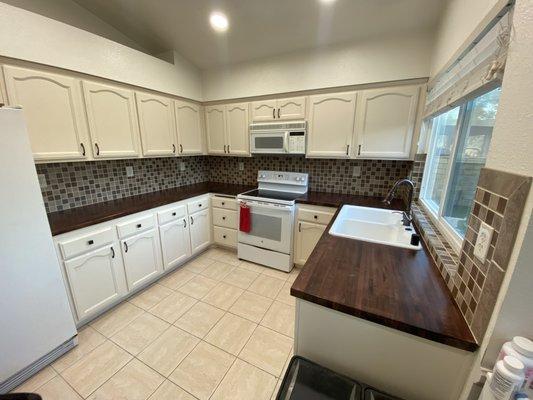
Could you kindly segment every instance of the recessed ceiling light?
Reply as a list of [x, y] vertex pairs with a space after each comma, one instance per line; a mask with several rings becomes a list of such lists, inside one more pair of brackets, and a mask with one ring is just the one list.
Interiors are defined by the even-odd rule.
[[210, 15], [210, 23], [213, 29], [218, 32], [225, 32], [228, 28], [229, 24], [228, 19], [224, 13], [220, 12], [212, 12]]
[[337, 0], [320, 0], [320, 2], [324, 4], [328, 4], [328, 5], [333, 3]]

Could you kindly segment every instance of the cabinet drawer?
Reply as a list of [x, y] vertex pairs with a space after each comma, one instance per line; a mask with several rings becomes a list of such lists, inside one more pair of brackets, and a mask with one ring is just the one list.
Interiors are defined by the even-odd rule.
[[237, 210], [237, 202], [235, 199], [229, 198], [213, 196], [211, 200], [212, 202], [212, 206], [214, 207], [226, 209], [231, 210]]
[[157, 215], [159, 224], [164, 224], [171, 221], [186, 217], [187, 212], [186, 207], [185, 205], [181, 205], [167, 210], [158, 212]]
[[114, 236], [111, 228], [107, 228], [102, 230], [95, 232], [70, 240], [59, 242], [59, 246], [64, 259], [68, 259], [72, 257], [98, 248], [102, 246], [113, 242]]
[[214, 242], [223, 245], [233, 247], [237, 246], [237, 229], [232, 229], [215, 226], [213, 229], [214, 237]]
[[205, 197], [188, 203], [187, 204], [188, 213], [190, 214], [203, 210], [207, 208], [209, 204], [209, 197]]
[[237, 211], [227, 210], [225, 209], [213, 208], [212, 213], [213, 217], [213, 225], [234, 229], [238, 228], [237, 227]]
[[149, 215], [144, 217], [133, 220], [128, 221], [117, 225], [117, 227], [119, 238], [123, 238], [142, 231], [153, 228], [155, 225], [155, 223], [153, 215]]
[[300, 208], [298, 211], [298, 220], [306, 221], [321, 224], [327, 225], [331, 220], [335, 212], [334, 208], [328, 209], [326, 208], [322, 209]]

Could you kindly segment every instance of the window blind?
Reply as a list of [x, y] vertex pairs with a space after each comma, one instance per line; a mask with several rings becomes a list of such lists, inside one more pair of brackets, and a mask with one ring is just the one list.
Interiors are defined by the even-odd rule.
[[498, 16], [481, 36], [477, 38], [467, 50], [445, 71], [436, 76], [428, 85], [428, 90], [424, 112], [424, 118], [435, 116], [456, 106], [467, 98], [476, 96], [481, 90], [485, 90], [491, 86], [495, 87], [500, 85], [504, 70], [511, 30], [512, 10], [507, 9], [504, 13]]

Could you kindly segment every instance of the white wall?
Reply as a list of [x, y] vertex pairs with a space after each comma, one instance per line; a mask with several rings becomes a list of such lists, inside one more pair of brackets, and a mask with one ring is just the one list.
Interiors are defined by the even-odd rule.
[[145, 51], [141, 46], [118, 30], [75, 2], [71, 0], [0, 0], [3, 2], [65, 23], [117, 42], [141, 51]]
[[425, 77], [429, 76], [429, 59], [433, 38], [430, 32], [415, 33], [377, 38], [353, 44], [296, 53], [228, 66], [225, 68], [203, 71], [204, 100], [209, 101], [322, 88]]
[[[514, 12], [512, 34], [503, 81], [499, 107], [488, 156], [486, 167], [524, 175], [533, 176], [533, 112], [531, 108], [533, 101], [533, 42], [533, 0], [517, 0]], [[465, 388], [464, 397], [470, 389], [471, 384], [477, 379], [483, 355], [490, 343], [501, 343], [501, 329], [495, 331], [495, 324], [502, 309], [502, 321], [512, 321], [517, 330], [528, 329], [527, 325], [531, 326], [531, 320], [525, 320], [519, 308], [501, 308], [504, 301], [511, 305], [516, 301], [527, 301], [529, 305], [533, 302], [533, 293], [531, 289], [531, 257], [527, 255], [531, 252], [531, 235], [525, 238], [533, 207], [533, 190], [531, 188], [526, 204], [509, 264], [495, 307], [494, 312], [479, 350], [473, 371]], [[517, 262], [526, 259], [528, 272], [521, 271], [524, 267]], [[519, 278], [530, 279], [525, 286], [516, 283]], [[491, 364], [488, 358], [485, 364]]]
[[434, 77], [450, 60], [455, 59], [464, 48], [465, 42], [471, 42], [476, 35], [480, 33], [479, 26], [484, 27], [489, 20], [495, 16], [497, 10], [501, 10], [508, 0], [449, 0], [443, 13], [436, 36], [435, 45], [432, 52], [431, 71], [431, 77]]
[[67, 69], [118, 81], [196, 100], [202, 100], [202, 88], [201, 75], [198, 69], [183, 60], [178, 64], [174, 65], [97, 35], [16, 7], [0, 2], [0, 55]]

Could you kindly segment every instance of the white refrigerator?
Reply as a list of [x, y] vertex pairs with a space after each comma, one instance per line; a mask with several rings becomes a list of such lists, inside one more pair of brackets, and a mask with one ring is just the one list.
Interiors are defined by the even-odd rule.
[[58, 260], [55, 251], [28, 138], [23, 109], [0, 108], [0, 317], [0, 393], [7, 392], [74, 346], [77, 334]]

